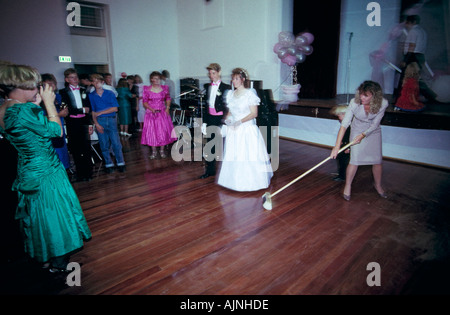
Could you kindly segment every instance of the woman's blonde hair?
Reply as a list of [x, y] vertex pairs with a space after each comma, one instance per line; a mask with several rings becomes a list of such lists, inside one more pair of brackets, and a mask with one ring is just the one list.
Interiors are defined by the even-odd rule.
[[347, 105], [337, 105], [339, 106], [335, 106], [330, 110], [330, 114], [337, 116], [341, 114], [345, 115], [346, 112], [348, 107]]
[[89, 77], [90, 81], [98, 80], [104, 82], [104, 77], [100, 74], [91, 74]]
[[355, 101], [357, 104], [361, 104], [360, 95], [366, 93], [371, 93], [373, 96], [370, 102], [370, 113], [375, 114], [380, 110], [382, 104], [383, 98], [383, 93], [381, 87], [377, 82], [371, 81], [364, 81], [358, 88], [355, 95]]
[[31, 90], [37, 88], [41, 80], [41, 77], [38, 71], [34, 68], [30, 66], [24, 65], [17, 65], [6, 62], [0, 62], [0, 91], [6, 95], [8, 94], [13, 90], [17, 88], [25, 90]]
[[414, 62], [413, 62], [409, 64], [408, 65], [405, 70], [405, 74], [403, 82], [405, 82], [407, 79], [412, 78], [418, 79], [420, 75], [420, 69], [418, 63]]

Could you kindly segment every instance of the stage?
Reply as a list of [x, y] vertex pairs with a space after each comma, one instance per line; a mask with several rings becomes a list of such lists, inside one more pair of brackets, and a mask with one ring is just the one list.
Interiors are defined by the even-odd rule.
[[[389, 102], [389, 106], [385, 113], [384, 117], [381, 124], [387, 126], [401, 127], [419, 129], [450, 130], [450, 103], [429, 103], [425, 102], [426, 106], [425, 110], [417, 113], [411, 112], [395, 111], [391, 95], [386, 96]], [[294, 103], [290, 103], [288, 110], [280, 111], [280, 114], [294, 115], [301, 116], [331, 119], [338, 119], [329, 112], [334, 106], [338, 105], [347, 104], [347, 99], [347, 95], [339, 95], [335, 98], [327, 99], [300, 99]], [[348, 99], [350, 100], [355, 96], [350, 96]]]
[[[383, 158], [436, 167], [450, 168], [450, 104], [436, 103], [426, 103], [426, 109], [418, 113], [395, 111], [391, 97], [386, 97], [390, 102], [381, 123], [383, 141]], [[331, 99], [300, 99], [296, 102], [290, 104], [288, 109], [279, 112], [279, 134], [281, 138], [300, 141], [331, 148], [335, 144], [336, 138], [340, 125], [337, 117], [331, 115], [331, 110], [334, 106], [347, 103], [347, 95], [341, 95]]]

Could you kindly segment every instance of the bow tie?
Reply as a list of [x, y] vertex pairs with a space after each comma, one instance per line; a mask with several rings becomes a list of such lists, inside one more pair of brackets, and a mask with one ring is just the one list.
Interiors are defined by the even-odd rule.
[[219, 86], [220, 82], [217, 83], [213, 82], [210, 84], [213, 86]]
[[79, 89], [81, 88], [77, 87], [70, 86], [70, 87], [72, 91], [75, 90], [81, 90]]

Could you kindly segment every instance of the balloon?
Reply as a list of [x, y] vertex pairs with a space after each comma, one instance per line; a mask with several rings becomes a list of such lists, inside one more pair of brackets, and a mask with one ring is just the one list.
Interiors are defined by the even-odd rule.
[[295, 40], [295, 44], [297, 47], [301, 47], [302, 46], [307, 45], [307, 39], [303, 36], [297, 36]]
[[278, 53], [281, 48], [283, 48], [283, 47], [280, 43], [276, 43], [278, 44], [275, 44], [273, 49], [274, 53]]
[[301, 48], [301, 51], [306, 55], [311, 55], [313, 51], [313, 50], [312, 46], [305, 46]]
[[280, 41], [274, 45], [273, 50], [277, 55], [280, 60], [284, 63], [290, 66], [294, 66], [295, 64], [304, 62], [307, 56], [313, 53], [313, 47], [309, 45], [314, 41], [314, 37], [311, 33], [305, 32], [296, 37], [292, 33], [285, 31], [279, 33], [278, 37]]
[[295, 38], [293, 34], [289, 32], [283, 31], [285, 32], [280, 32], [278, 37], [279, 39], [279, 43], [285, 47], [287, 47], [291, 46], [294, 42]]
[[280, 59], [283, 59], [287, 54], [287, 49], [285, 48], [281, 48], [277, 54]]
[[307, 42], [307, 45], [309, 45], [314, 41], [314, 37], [311, 33], [307, 32], [306, 32], [301, 35], [305, 38], [306, 38]]
[[288, 55], [282, 59], [282, 62], [290, 66], [294, 66], [297, 62], [297, 58], [296, 57], [291, 55]]
[[293, 57], [296, 53], [296, 48], [294, 47], [289, 47], [288, 49], [287, 47], [287, 52], [289, 55], [293, 55]]
[[450, 102], [450, 89], [448, 88], [450, 85], [450, 75], [440, 75], [442, 76], [438, 76], [432, 83], [431, 89], [437, 94], [436, 98], [439, 102], [446, 103]]
[[298, 63], [303, 63], [305, 61], [306, 57], [303, 53], [300, 52], [295, 55], [295, 56]]

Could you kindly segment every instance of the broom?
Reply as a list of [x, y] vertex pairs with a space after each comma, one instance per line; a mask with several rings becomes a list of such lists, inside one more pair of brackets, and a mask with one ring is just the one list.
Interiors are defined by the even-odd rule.
[[[272, 210], [272, 197], [273, 197], [280, 192], [296, 182], [317, 168], [332, 158], [330, 157], [327, 158], [298, 177], [272, 194], [271, 195], [268, 191], [262, 196], [263, 200], [263, 207], [267, 210]], [[338, 152], [338, 154], [344, 151], [356, 142], [353, 141], [341, 148]]]

